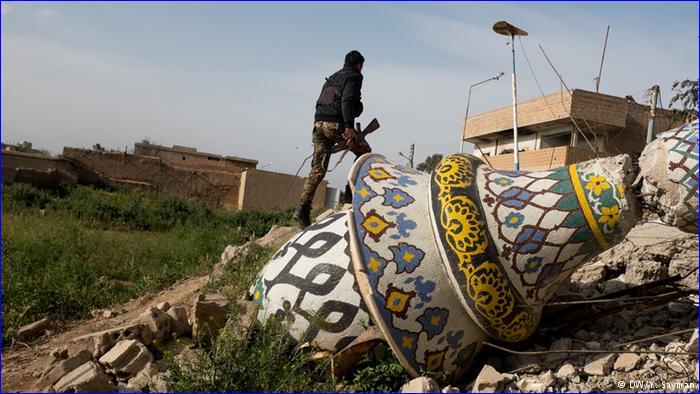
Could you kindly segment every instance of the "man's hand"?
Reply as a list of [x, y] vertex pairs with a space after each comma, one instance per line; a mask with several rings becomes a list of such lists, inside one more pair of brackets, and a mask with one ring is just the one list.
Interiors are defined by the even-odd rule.
[[343, 134], [343, 138], [345, 139], [346, 146], [352, 150], [353, 149], [357, 146], [357, 135], [355, 129], [351, 128], [345, 128], [345, 130]]

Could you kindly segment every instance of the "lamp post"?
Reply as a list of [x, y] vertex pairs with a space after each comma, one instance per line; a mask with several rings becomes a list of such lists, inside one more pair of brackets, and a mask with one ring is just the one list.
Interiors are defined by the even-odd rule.
[[483, 84], [492, 80], [497, 80], [505, 74], [502, 72], [500, 72], [495, 76], [487, 79], [477, 83], [473, 84], [469, 87], [468, 94], [467, 102], [464, 121], [464, 125], [461, 137], [460, 149], [459, 153], [463, 153], [464, 141], [465, 135], [466, 137], [467, 122], [469, 110], [471, 93], [473, 87]]
[[504, 21], [498, 21], [493, 26], [493, 30], [497, 33], [503, 35], [510, 36], [511, 42], [510, 40], [512, 51], [512, 91], [513, 113], [513, 141], [514, 147], [513, 151], [514, 163], [514, 167], [515, 171], [519, 171], [519, 159], [517, 121], [517, 94], [516, 81], [515, 58], [515, 53], [514, 36], [518, 35], [521, 36], [528, 36], [527, 32], [516, 27]]

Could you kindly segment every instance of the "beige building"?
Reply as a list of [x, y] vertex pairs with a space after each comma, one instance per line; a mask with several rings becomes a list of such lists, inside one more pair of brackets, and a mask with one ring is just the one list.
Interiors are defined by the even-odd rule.
[[[518, 137], [520, 167], [524, 170], [538, 170], [554, 168], [596, 157], [627, 153], [633, 156], [640, 154], [645, 145], [650, 107], [627, 99], [578, 89], [574, 89], [570, 94], [565, 90], [534, 99], [518, 103]], [[474, 144], [474, 155], [482, 157], [494, 168], [513, 169], [513, 136], [512, 109], [510, 105], [471, 116], [466, 121], [466, 131], [463, 137], [466, 141]], [[664, 131], [683, 121], [676, 111], [657, 108], [654, 132]]]
[[134, 155], [158, 157], [166, 163], [174, 167], [202, 170], [213, 170], [230, 171], [239, 173], [249, 168], [256, 168], [258, 161], [249, 159], [231, 156], [222, 156], [210, 153], [198, 152], [196, 148], [175, 145], [171, 148], [150, 143], [146, 141], [134, 144]]

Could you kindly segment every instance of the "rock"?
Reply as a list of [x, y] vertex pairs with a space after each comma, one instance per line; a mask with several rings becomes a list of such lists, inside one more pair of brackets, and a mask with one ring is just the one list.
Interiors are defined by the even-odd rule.
[[142, 344], [135, 340], [126, 340], [118, 343], [108, 352], [102, 356], [99, 360], [111, 373], [120, 378], [125, 378], [134, 376], [138, 373], [149, 363], [154, 360], [150, 351]]
[[680, 373], [687, 374], [692, 371], [692, 367], [684, 365], [683, 363], [671, 356], [665, 356], [661, 358], [661, 363], [676, 373]]
[[164, 312], [169, 312], [167, 311], [171, 308], [171, 304], [169, 302], [165, 301], [164, 302], [158, 303], [155, 307], [160, 310]]
[[170, 372], [167, 372], [161, 373], [153, 376], [149, 384], [149, 392], [169, 392], [165, 377], [169, 376]]
[[584, 372], [590, 375], [604, 376], [609, 374], [614, 364], [615, 360], [615, 354], [610, 354], [598, 358], [591, 362], [587, 364], [584, 368]]
[[601, 346], [600, 342], [596, 341], [591, 341], [584, 343], [584, 345], [587, 349], [594, 350], [598, 350], [602, 347]]
[[177, 307], [173, 307], [168, 309], [167, 314], [171, 320], [171, 330], [173, 334], [177, 335], [178, 338], [192, 333], [192, 327], [189, 321], [186, 309], [183, 307], [179, 306]]
[[686, 350], [685, 351], [686, 344], [681, 342], [675, 341], [674, 341], [667, 344], [664, 349], [665, 351], [673, 353], [680, 352], [685, 352]]
[[148, 346], [152, 341], [152, 334], [149, 328], [140, 324], [132, 324], [132, 325], [120, 327], [99, 332], [76, 338], [75, 340], [86, 339], [84, 338], [93, 337], [94, 344], [93, 349], [93, 356], [96, 360], [114, 346], [114, 344], [121, 340], [134, 339], [138, 340]]
[[625, 280], [632, 285], [639, 285], [668, 277], [668, 265], [661, 262], [652, 260], [631, 259], [629, 262], [625, 271]]
[[108, 319], [117, 316], [118, 314], [116, 311], [108, 309], [107, 309], [102, 312], [102, 317]]
[[284, 227], [280, 227], [276, 225], [273, 225], [267, 234], [255, 241], [255, 243], [261, 246], [266, 247], [276, 248], [280, 246], [286, 242], [299, 232], [298, 228], [290, 226]]
[[472, 390], [474, 392], [495, 392], [500, 391], [502, 384], [509, 380], [501, 374], [494, 368], [487, 364], [485, 364], [475, 380]]
[[693, 333], [689, 341], [685, 347], [685, 351], [688, 352], [698, 353], [698, 329], [696, 328]]
[[138, 392], [147, 392], [150, 384], [154, 368], [149, 362], [137, 375], [127, 381], [126, 389], [131, 391]]
[[419, 377], [412, 380], [405, 384], [401, 388], [401, 393], [419, 393], [440, 392], [440, 388], [436, 382], [432, 378], [426, 377]]
[[661, 327], [658, 327], [646, 325], [647, 326], [643, 326], [640, 330], [635, 331], [634, 336], [637, 338], [643, 338], [655, 335], [664, 334], [667, 330]]
[[577, 371], [576, 370], [570, 363], [567, 363], [562, 366], [559, 369], [556, 373], [556, 377], [562, 380], [567, 380], [577, 375]]
[[619, 371], [625, 372], [629, 372], [635, 369], [639, 365], [641, 361], [641, 357], [636, 354], [632, 353], [627, 353], [620, 355], [617, 359], [614, 364], [614, 370]]
[[83, 350], [75, 355], [60, 362], [56, 365], [48, 368], [39, 381], [34, 386], [36, 391], [47, 391], [64, 376], [78, 367], [82, 365], [91, 359], [91, 353], [87, 350]]
[[620, 275], [619, 277], [604, 282], [602, 286], [603, 288], [602, 290], [604, 294], [608, 294], [613, 293], [624, 290], [628, 287], [627, 283], [625, 281], [624, 275]]
[[447, 386], [446, 386], [440, 391], [443, 393], [458, 393], [462, 391], [457, 387], [449, 385]]
[[210, 344], [212, 340], [226, 324], [230, 310], [230, 305], [228, 300], [224, 295], [217, 293], [205, 295], [200, 294], [193, 308], [193, 330], [193, 337], [196, 338], [205, 345]]
[[53, 390], [57, 392], [114, 392], [116, 389], [95, 361], [88, 361], [81, 365], [61, 378], [58, 382], [53, 385]]
[[17, 331], [17, 338], [23, 341], [27, 341], [35, 338], [40, 336], [50, 327], [51, 323], [48, 317], [24, 326]]
[[546, 372], [542, 374], [539, 378], [541, 383], [547, 388], [553, 386], [556, 382], [556, 378], [554, 374], [550, 371], [546, 371]]
[[132, 321], [133, 324], [143, 324], [150, 330], [153, 339], [162, 342], [170, 337], [171, 331], [171, 318], [164, 312], [162, 310], [155, 307], [150, 307], [137, 318]]
[[250, 243], [247, 243], [243, 245], [228, 245], [224, 250], [220, 258], [220, 262], [221, 266], [225, 267], [236, 259], [238, 255], [243, 255], [247, 253], [250, 247]]
[[547, 386], [536, 377], [529, 376], [525, 376], [517, 381], [516, 385], [519, 390], [523, 392], [545, 392]]
[[574, 335], [575, 338], [578, 339], [582, 340], [587, 341], [591, 339], [591, 336], [589, 332], [585, 330], [581, 329], [582, 330], [578, 330]]
[[685, 317], [691, 314], [694, 310], [698, 310], [690, 303], [686, 302], [669, 302], [667, 306], [670, 314], [677, 317]]
[[[549, 350], [554, 350], [558, 351], [563, 350], [568, 350], [572, 349], [572, 338], [560, 338], [552, 342], [550, 346]], [[569, 357], [567, 353], [550, 353], [545, 356], [545, 363], [549, 363], [555, 361]]]

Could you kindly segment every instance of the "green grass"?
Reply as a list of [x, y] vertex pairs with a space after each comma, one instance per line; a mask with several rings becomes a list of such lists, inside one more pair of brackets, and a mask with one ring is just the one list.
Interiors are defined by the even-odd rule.
[[118, 304], [148, 292], [159, 290], [183, 278], [208, 272], [227, 244], [240, 244], [265, 234], [273, 224], [288, 224], [292, 212], [272, 213], [237, 211], [211, 208], [200, 202], [131, 190], [99, 190], [82, 186], [66, 186], [50, 191], [40, 190], [24, 184], [3, 186], [2, 242], [3, 340], [10, 339], [18, 327], [44, 317], [71, 319], [86, 317], [92, 309]]

